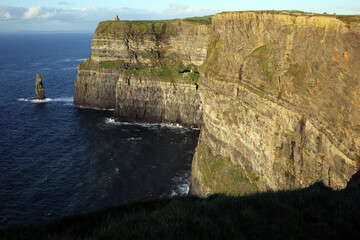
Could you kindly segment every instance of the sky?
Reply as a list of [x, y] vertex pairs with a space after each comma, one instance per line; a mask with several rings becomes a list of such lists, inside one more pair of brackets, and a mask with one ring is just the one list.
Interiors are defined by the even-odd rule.
[[129, 0], [125, 1], [121, 0], [68, 0], [0, 0], [0, 33], [13, 32], [19, 33], [38, 32], [82, 32], [93, 33], [97, 25], [100, 21], [111, 20], [117, 14], [121, 20], [158, 20], [210, 15], [225, 11], [268, 10], [300, 10], [309, 12], [324, 13], [322, 12], [352, 15], [360, 15], [360, 0], [295, 0], [291, 1], [287, 0], [219, 0], [215, 1], [209, 0], [183, 0], [180, 2], [172, 0], [168, 1], [162, 0]]

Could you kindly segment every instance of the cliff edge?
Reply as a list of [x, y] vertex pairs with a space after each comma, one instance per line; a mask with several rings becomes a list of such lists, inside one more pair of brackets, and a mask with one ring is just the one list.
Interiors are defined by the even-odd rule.
[[170, 122], [191, 126], [201, 125], [201, 131], [192, 166], [191, 193], [202, 196], [214, 193], [243, 194], [259, 191], [302, 188], [319, 181], [335, 189], [345, 188], [351, 176], [359, 169], [360, 155], [360, 87], [359, 83], [360, 69], [360, 18], [356, 16], [340, 16], [268, 11], [264, 12], [224, 12], [211, 17], [163, 21], [112, 21], [100, 23], [93, 37], [91, 58], [79, 65], [79, 74], [75, 84], [74, 105], [101, 108], [114, 108], [117, 119], [129, 121]]
[[92, 40], [92, 53], [90, 58], [85, 62], [79, 65], [79, 71], [75, 86], [74, 105], [79, 106], [92, 107], [103, 109], [115, 109], [115, 115], [119, 120], [126, 121], [160, 122], [167, 123], [178, 123], [185, 126], [201, 126], [201, 107], [197, 81], [199, 77], [198, 67], [202, 64], [206, 56], [208, 41], [211, 29], [211, 15], [210, 17], [182, 19], [163, 21], [106, 21], [99, 24]]

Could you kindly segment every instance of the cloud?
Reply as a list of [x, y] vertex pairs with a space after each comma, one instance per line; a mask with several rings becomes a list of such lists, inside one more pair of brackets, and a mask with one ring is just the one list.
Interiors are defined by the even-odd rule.
[[[204, 15], [215, 14], [214, 10], [195, 8], [191, 8], [185, 5], [172, 4], [164, 9], [151, 9], [149, 10], [145, 9], [123, 8], [99, 8], [95, 7], [77, 8], [68, 9], [58, 8], [47, 8], [40, 6], [33, 6], [27, 9], [25, 8], [18, 8], [14, 7], [0, 6], [0, 18], [2, 15], [2, 19], [23, 19], [29, 21], [33, 19], [56, 19], [56, 20], [70, 23], [74, 20], [83, 21], [89, 21], [100, 22], [98, 21], [113, 19], [113, 16], [117, 15], [124, 20], [150, 20], [176, 18], [181, 18]], [[58, 4], [66, 4], [66, 1], [62, 1]]]
[[40, 6], [32, 6], [34, 7], [30, 7], [23, 15], [23, 18], [26, 19], [42, 18], [44, 19], [49, 18], [55, 15], [55, 12], [48, 9], [46, 9]]
[[8, 20], [12, 18], [12, 16], [9, 12], [5, 12], [2, 16], [4, 19]]
[[40, 13], [42, 9], [42, 7], [40, 6], [33, 6], [35, 7], [31, 7], [24, 13], [23, 18], [26, 19], [31, 19], [37, 17]]
[[62, 2], [58, 2], [58, 5], [67, 5], [69, 4], [65, 1], [60, 1]]
[[[77, 8], [46, 8], [42, 6], [33, 6], [29, 8], [12, 7], [0, 5], [0, 23], [6, 21], [9, 23], [5, 24], [0, 24], [0, 31], [20, 31], [25, 28], [28, 32], [32, 29], [51, 29], [54, 31], [62, 30], [60, 31], [80, 31], [93, 32], [100, 21], [112, 20], [115, 15], [118, 15], [121, 20], [156, 20], [180, 18], [209, 15], [217, 12], [213, 10], [196, 8], [191, 8], [185, 5], [172, 4], [163, 9], [153, 9], [117, 8], [99, 8], [95, 7]], [[38, 21], [45, 18], [48, 21]], [[65, 2], [64, 0], [59, 3]]]

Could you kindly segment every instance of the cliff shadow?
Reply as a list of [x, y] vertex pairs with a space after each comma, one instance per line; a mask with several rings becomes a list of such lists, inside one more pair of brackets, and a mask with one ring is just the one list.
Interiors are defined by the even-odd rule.
[[332, 190], [321, 183], [317, 183], [307, 188], [301, 190], [258, 193], [253, 195], [236, 197], [223, 195], [213, 195], [207, 198], [200, 198], [191, 196], [138, 201], [85, 214], [66, 217], [49, 222], [14, 227], [0, 230], [0, 239], [77, 239], [81, 238], [112, 239], [212, 239], [360, 239], [360, 217], [359, 188], [355, 187], [339, 191]]

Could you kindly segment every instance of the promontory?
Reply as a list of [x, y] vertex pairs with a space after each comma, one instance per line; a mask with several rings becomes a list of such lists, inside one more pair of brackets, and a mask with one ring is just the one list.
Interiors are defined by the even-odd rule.
[[349, 180], [359, 170], [360, 154], [360, 16], [325, 15], [286, 11], [243, 12], [225, 12], [212, 16], [160, 21], [107, 21], [99, 23], [92, 40], [92, 53], [90, 58], [79, 65], [79, 70], [75, 85], [74, 105], [102, 109], [114, 109], [115, 116], [119, 121], [169, 123], [176, 123], [191, 127], [202, 127], [193, 160], [190, 193], [201, 196], [217, 193], [236, 195], [260, 191], [303, 188], [319, 181], [335, 189], [345, 188]]

